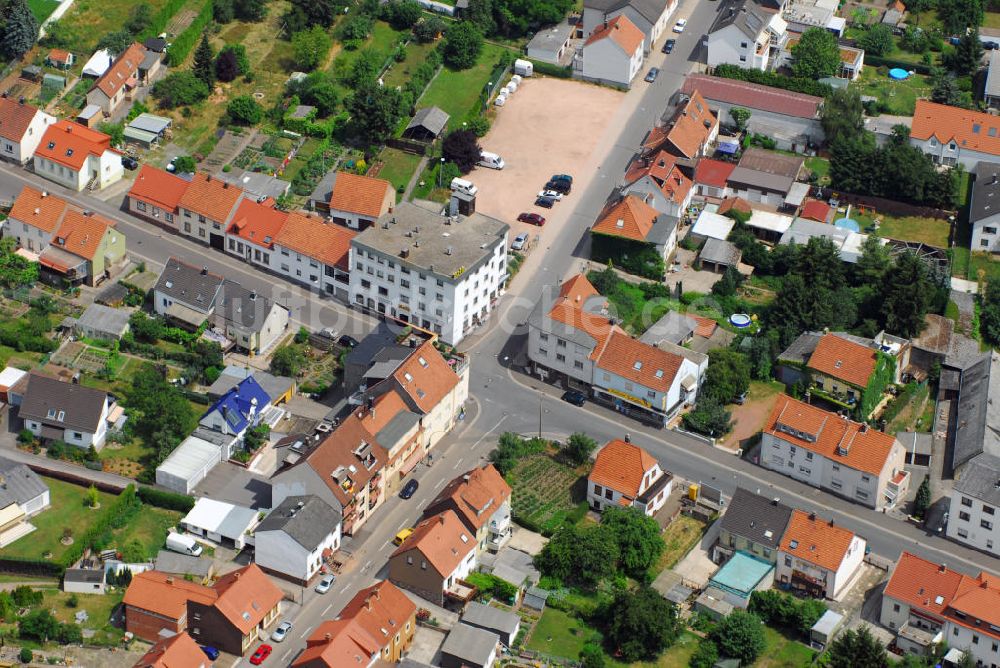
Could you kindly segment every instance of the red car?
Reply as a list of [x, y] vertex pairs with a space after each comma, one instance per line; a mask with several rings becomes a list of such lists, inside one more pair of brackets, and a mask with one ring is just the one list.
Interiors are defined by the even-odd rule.
[[253, 665], [260, 665], [271, 653], [273, 649], [269, 644], [262, 644], [250, 658], [250, 663]]
[[545, 224], [546, 220], [541, 214], [524, 212], [518, 216], [517, 220], [521, 222], [525, 222], [533, 225], [542, 226]]

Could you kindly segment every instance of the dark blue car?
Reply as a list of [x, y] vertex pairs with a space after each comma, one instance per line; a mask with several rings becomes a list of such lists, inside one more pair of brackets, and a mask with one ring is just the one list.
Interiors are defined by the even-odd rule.
[[202, 650], [210, 660], [214, 661], [218, 658], [220, 654], [219, 650], [211, 646], [200, 646]]

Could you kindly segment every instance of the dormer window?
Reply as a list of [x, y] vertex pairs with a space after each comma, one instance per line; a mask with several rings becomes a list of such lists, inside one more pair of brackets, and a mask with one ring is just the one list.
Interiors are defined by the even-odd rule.
[[47, 148], [50, 150], [54, 149], [55, 145], [55, 142], [51, 141], [47, 144]]
[[68, 156], [68, 157], [73, 155], [73, 150], [74, 149], [70, 148], [66, 150], [66, 156]]
[[53, 419], [55, 418], [57, 413], [56, 409], [52, 408], [49, 408], [47, 412], [47, 418]]

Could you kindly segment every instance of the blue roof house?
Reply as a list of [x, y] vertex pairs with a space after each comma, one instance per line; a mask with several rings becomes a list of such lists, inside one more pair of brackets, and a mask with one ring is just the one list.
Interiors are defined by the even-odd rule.
[[227, 435], [242, 437], [247, 429], [257, 425], [265, 411], [270, 407], [271, 401], [269, 396], [252, 376], [248, 376], [220, 397], [201, 418], [199, 423], [203, 427]]

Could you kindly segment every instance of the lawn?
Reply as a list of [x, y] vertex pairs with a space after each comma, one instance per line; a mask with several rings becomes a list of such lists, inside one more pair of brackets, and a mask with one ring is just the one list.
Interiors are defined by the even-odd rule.
[[[649, 299], [641, 286], [620, 278], [604, 293], [613, 308], [613, 314], [618, 318], [622, 327], [635, 336], [639, 336], [660, 319], [669, 310], [684, 312], [688, 309], [678, 301], [664, 297]], [[647, 288], [653, 290], [652, 294], [661, 289], [660, 294], [666, 294], [667, 290], [661, 285], [646, 283]], [[591, 272], [588, 277], [595, 286], [599, 284], [595, 275], [599, 272]]]
[[[0, 557], [41, 558], [44, 553], [51, 551], [53, 560], [59, 560], [69, 547], [60, 543], [65, 528], [71, 528], [75, 536], [81, 536], [99, 517], [102, 510], [92, 510], [86, 506], [85, 499], [87, 488], [50, 478], [42, 478], [50, 490], [50, 507], [29, 520], [36, 527], [35, 531], [1, 550]], [[99, 492], [99, 502], [105, 507], [114, 497], [103, 492]]]
[[757, 668], [801, 668], [812, 663], [814, 651], [800, 642], [788, 638], [778, 631], [770, 627], [765, 627], [764, 631], [766, 642], [766, 647], [760, 658], [753, 664]]
[[573, 660], [577, 659], [581, 650], [588, 640], [600, 634], [569, 613], [550, 607], [546, 607], [541, 617], [535, 626], [526, 645], [527, 649]]
[[650, 576], [655, 579], [663, 570], [673, 568], [700, 540], [705, 529], [705, 524], [695, 518], [681, 514], [676, 517], [661, 534], [665, 544], [665, 548], [658, 561], [650, 568]]
[[378, 173], [378, 177], [387, 180], [393, 184], [394, 189], [397, 193], [397, 201], [400, 197], [400, 190], [405, 188], [411, 179], [419, 164], [421, 156], [390, 148], [385, 148], [380, 154], [378, 159], [384, 163], [381, 169]]
[[[61, 29], [69, 38], [67, 49], [78, 54], [79, 68], [83, 65], [102, 36], [120, 29], [127, 22], [132, 8], [137, 3], [119, 1], [109, 2], [101, 0], [76, 0], [60, 21]], [[148, 5], [154, 17], [169, 0], [144, 0], [143, 4]], [[31, 0], [30, 5], [37, 17], [40, 8], [49, 6], [48, 0]]]
[[991, 254], [976, 252], [970, 255], [968, 275], [968, 279], [974, 281], [978, 281], [982, 271], [984, 281], [989, 282], [995, 280], [1000, 280], [1000, 261], [996, 260]]
[[[341, 49], [331, 64], [330, 70], [337, 79], [347, 75], [364, 50], [373, 51], [378, 57], [377, 61], [380, 66], [391, 56], [397, 43], [409, 33], [405, 31], [397, 31], [383, 21], [376, 21], [372, 31], [368, 38], [359, 48], [349, 50]], [[349, 89], [338, 85], [341, 94], [345, 95], [350, 93]]]
[[25, 370], [29, 370], [37, 366], [43, 356], [41, 353], [24, 351], [18, 351], [8, 346], [0, 345], [0, 365], [5, 366], [14, 366]]
[[60, 4], [59, 0], [28, 0], [28, 5], [40, 25], [51, 15]]
[[823, 158], [814, 156], [806, 159], [805, 164], [806, 168], [816, 175], [818, 185], [829, 185], [829, 179], [830, 161]]
[[864, 69], [860, 78], [853, 84], [859, 91], [861, 95], [875, 97], [887, 103], [889, 107], [887, 114], [913, 116], [916, 98], [929, 96], [932, 87], [927, 76], [921, 75], [915, 75], [904, 81], [891, 81], [886, 74], [880, 72], [883, 68], [868, 67]]
[[164, 545], [168, 528], [176, 526], [184, 513], [148, 506], [144, 506], [142, 510], [127, 526], [117, 530], [113, 533], [115, 540], [112, 546], [120, 550], [126, 542], [137, 540], [144, 546], [147, 558], [153, 558]]
[[985, 12], [984, 19], [982, 27], [991, 28], [1000, 28], [1000, 13], [992, 12]]
[[587, 508], [584, 496], [585, 479], [579, 470], [575, 470], [545, 454], [538, 454], [524, 458], [506, 477], [512, 488], [512, 512], [514, 519], [544, 533], [550, 533], [567, 520], [575, 522], [582, 518]]
[[125, 591], [121, 590], [103, 595], [76, 594], [76, 606], [70, 607], [69, 602], [72, 595], [58, 590], [45, 590], [44, 595], [43, 608], [50, 610], [59, 621], [66, 623], [75, 623], [75, 615], [84, 610], [87, 614], [87, 620], [79, 624], [83, 629], [95, 631], [95, 636], [88, 643], [108, 645], [114, 645], [121, 641], [124, 631], [111, 625], [110, 620], [113, 612], [123, 599]]
[[455, 70], [445, 67], [438, 74], [415, 105], [418, 108], [437, 106], [450, 115], [449, 127], [453, 129], [460, 126], [481, 97], [492, 73], [499, 60], [503, 47], [486, 43], [475, 66], [465, 70]]
[[400, 63], [395, 63], [383, 76], [384, 85], [391, 88], [405, 85], [409, 80], [412, 72], [425, 62], [429, 53], [437, 47], [437, 42], [421, 43], [413, 39], [406, 47], [406, 59]]
[[947, 249], [949, 245], [949, 240], [951, 224], [948, 220], [913, 216], [898, 217], [882, 214], [878, 232], [880, 236], [904, 241], [921, 242], [938, 248]]
[[412, 192], [413, 199], [424, 199], [444, 203], [449, 201], [451, 193], [448, 183], [442, 183], [439, 179], [440, 161], [436, 158], [432, 158], [428, 163], [420, 177]]

